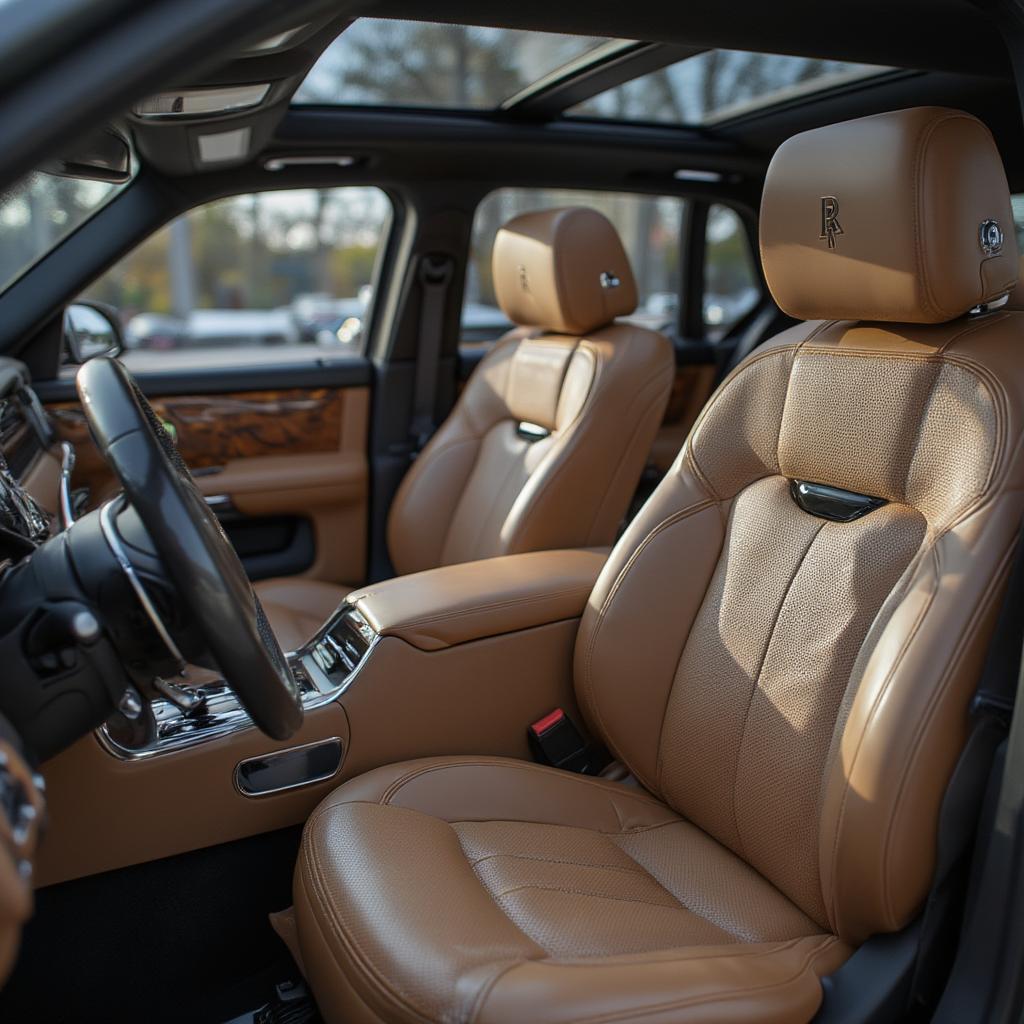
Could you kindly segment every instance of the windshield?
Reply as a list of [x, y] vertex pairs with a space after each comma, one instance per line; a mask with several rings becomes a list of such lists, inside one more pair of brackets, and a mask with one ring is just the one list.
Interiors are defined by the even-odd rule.
[[62, 177], [35, 170], [9, 189], [0, 193], [0, 292], [4, 290], [72, 233], [124, 188], [125, 184]]

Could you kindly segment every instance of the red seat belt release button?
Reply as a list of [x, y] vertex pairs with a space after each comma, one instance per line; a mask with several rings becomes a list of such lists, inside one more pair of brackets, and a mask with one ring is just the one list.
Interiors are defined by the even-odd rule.
[[528, 731], [528, 739], [536, 760], [547, 765], [575, 772], [586, 772], [590, 766], [591, 756], [583, 736], [563, 710], [558, 707], [530, 725]]

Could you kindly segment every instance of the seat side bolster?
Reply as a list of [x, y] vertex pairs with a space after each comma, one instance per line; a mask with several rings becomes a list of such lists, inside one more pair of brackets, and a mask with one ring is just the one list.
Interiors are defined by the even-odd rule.
[[451, 524], [477, 460], [483, 436], [499, 421], [509, 417], [506, 394], [511, 363], [524, 336], [516, 329], [497, 342], [471, 376], [452, 410], [404, 476], [392, 502], [387, 525], [387, 544], [396, 573], [403, 575], [436, 567], [441, 564], [442, 554]]
[[664, 335], [628, 324], [615, 324], [583, 337], [568, 367], [557, 412], [556, 441], [518, 497], [507, 518], [507, 547], [510, 552], [569, 546], [612, 544], [635, 490], [667, 406], [674, 373], [674, 353]]
[[656, 826], [679, 819], [671, 810], [638, 788], [594, 778], [583, 778], [551, 768], [513, 759], [463, 756], [424, 758], [372, 770], [344, 784], [324, 800], [310, 822], [323, 810], [348, 802], [372, 802], [419, 811], [446, 821], [505, 820], [569, 825], [609, 833]]
[[854, 698], [831, 757], [823, 791], [819, 857], [822, 885], [832, 927], [847, 941], [856, 944], [875, 933], [905, 928], [925, 899], [935, 860], [934, 829], [944, 793], [967, 734], [969, 704], [997, 616], [1009, 566], [1019, 507], [1017, 495], [1005, 495], [992, 506], [967, 517], [926, 551], [891, 609], [883, 610], [870, 651], [853, 682]]
[[760, 1024], [785, 1024], [812, 1019], [822, 999], [820, 978], [838, 968], [848, 956], [850, 950], [832, 936], [818, 935], [784, 942], [737, 946], [695, 947], [660, 954], [597, 958], [581, 961], [526, 961], [510, 965], [491, 985], [474, 1019], [475, 1024], [514, 1024], [538, 1018], [540, 1010], [550, 1024], [604, 1024], [641, 1019], [647, 1024], [740, 1024], [755, 1020]]
[[[483, 887], [463, 853], [457, 835], [447, 823], [412, 810], [358, 802], [336, 802], [318, 810], [308, 824], [296, 874], [294, 892], [301, 953], [311, 984], [318, 993], [335, 993], [340, 978], [371, 1012], [388, 1021], [446, 1020], [454, 998], [474, 998], [461, 982], [463, 975], [491, 965], [542, 957], [546, 954], [511, 922]], [[459, 936], [457, 956], [439, 936]], [[431, 864], [431, 882], [423, 885], [422, 864]]]

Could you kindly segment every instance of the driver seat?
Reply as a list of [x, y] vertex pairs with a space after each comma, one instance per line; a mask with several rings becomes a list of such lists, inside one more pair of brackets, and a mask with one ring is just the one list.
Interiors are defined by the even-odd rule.
[[588, 723], [633, 775], [629, 785], [490, 757], [439, 757], [380, 768], [342, 785], [316, 809], [306, 827], [295, 879], [296, 921], [305, 970], [326, 1021], [477, 1022], [807, 1022], [821, 1005], [822, 981], [871, 936], [906, 928], [923, 905], [933, 875], [939, 805], [968, 731], [968, 709], [1005, 584], [1021, 516], [1024, 314], [973, 308], [1002, 299], [1016, 281], [1017, 257], [1006, 178], [992, 136], [976, 118], [953, 110], [917, 107], [811, 131], [785, 142], [771, 162], [761, 206], [761, 245], [765, 274], [779, 306], [804, 322], [762, 347], [733, 372], [707, 406], [668, 475], [613, 550], [583, 617], [575, 653], [576, 690]]

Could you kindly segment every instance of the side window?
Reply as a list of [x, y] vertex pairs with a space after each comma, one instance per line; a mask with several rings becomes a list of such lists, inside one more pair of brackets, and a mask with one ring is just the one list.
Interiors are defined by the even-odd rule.
[[1024, 194], [1016, 194], [1011, 197], [1012, 213], [1014, 221], [1014, 225], [1019, 251], [1024, 255]]
[[631, 262], [638, 287], [639, 299], [636, 313], [626, 319], [652, 328], [676, 331], [681, 311], [681, 231], [685, 201], [679, 198], [607, 192], [560, 189], [503, 188], [489, 194], [478, 207], [475, 217], [462, 316], [461, 344], [466, 347], [488, 346], [511, 327], [496, 303], [491, 274], [491, 250], [499, 227], [520, 213], [569, 205], [587, 205], [604, 213], [617, 228]]
[[91, 285], [83, 297], [113, 305], [120, 311], [125, 330], [127, 366], [139, 370], [180, 369], [183, 365], [204, 366], [289, 362], [362, 351], [362, 323], [373, 293], [375, 266], [391, 214], [387, 195], [371, 186], [346, 188], [286, 190], [237, 196], [213, 202], [184, 214], [149, 238]]
[[761, 297], [760, 279], [757, 273], [748, 235], [738, 214], [730, 207], [720, 204], [712, 204], [708, 210], [705, 245], [703, 318], [706, 338], [714, 342], [721, 340], [729, 330], [757, 305]]

